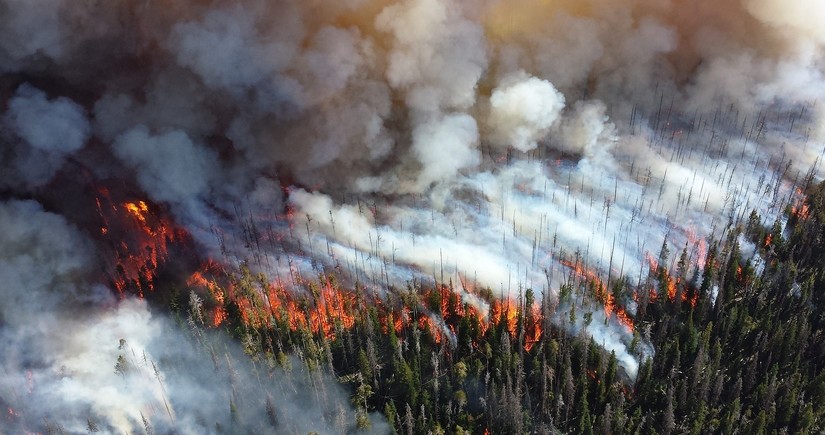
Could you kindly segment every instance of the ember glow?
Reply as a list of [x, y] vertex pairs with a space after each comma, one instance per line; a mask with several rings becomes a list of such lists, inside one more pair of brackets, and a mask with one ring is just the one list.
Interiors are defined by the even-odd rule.
[[123, 205], [129, 213], [139, 220], [142, 224], [146, 225], [146, 216], [148, 213], [148, 207], [145, 201], [138, 201], [136, 202], [128, 202]]
[[122, 297], [131, 292], [143, 298], [145, 292], [154, 291], [158, 271], [169, 258], [169, 250], [173, 245], [186, 243], [188, 235], [184, 229], [176, 228], [169, 218], [153, 214], [148, 203], [143, 200], [116, 202], [110, 197], [109, 189], [101, 188], [99, 196], [95, 199], [99, 216], [102, 223], [100, 236], [107, 242], [103, 244], [108, 250], [108, 268], [111, 281]]

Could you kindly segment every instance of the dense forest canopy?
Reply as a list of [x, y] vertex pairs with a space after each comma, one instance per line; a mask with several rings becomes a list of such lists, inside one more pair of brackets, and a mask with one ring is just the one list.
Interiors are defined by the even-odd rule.
[[[567, 300], [602, 285], [585, 276], [572, 276], [558, 301], [536, 300], [531, 288], [482, 317], [446, 283], [440, 288], [411, 287], [397, 291], [379, 304], [369, 303], [370, 294], [359, 292], [349, 301], [336, 302], [336, 283], [320, 281], [291, 308], [308, 317], [329, 312], [327, 320], [295, 322], [295, 313], [285, 313], [271, 324], [250, 322], [242, 305], [230, 301], [224, 327], [246, 344], [245, 350], [255, 360], [276, 362], [283, 350], [299, 350], [309, 370], [328, 371], [350, 386], [353, 402], [359, 409], [358, 427], [369, 427], [368, 411], [383, 411], [394, 433], [684, 433], [817, 433], [822, 430], [825, 395], [824, 265], [818, 251], [825, 222], [825, 182], [811, 187], [803, 203], [789, 209], [787, 226], [762, 227], [755, 215], [747, 224], [728, 228], [725, 239], [711, 245], [702, 268], [688, 268], [684, 249], [675, 272], [660, 267], [647, 278], [648, 299], [632, 319], [639, 325], [635, 333], [646, 336], [657, 352], [642, 361], [638, 375], [631, 378], [619, 368], [615, 353], [608, 353], [588, 335], [572, 335], [560, 324], [589, 313], [570, 311], [558, 322], [548, 321]], [[230, 279], [236, 290], [259, 284], [247, 273]], [[185, 306], [187, 295], [180, 294], [179, 317], [194, 316]], [[626, 292], [628, 284], [618, 278], [609, 291]], [[743, 255], [740, 244], [749, 243], [759, 248], [748, 256]], [[481, 291], [478, 296], [496, 304], [493, 293]], [[671, 249], [664, 245], [660, 258], [664, 265]], [[756, 273], [753, 262], [764, 261], [764, 272]], [[433, 325], [426, 313], [432, 313], [444, 325]], [[668, 287], [675, 286], [675, 296], [667, 297]]]

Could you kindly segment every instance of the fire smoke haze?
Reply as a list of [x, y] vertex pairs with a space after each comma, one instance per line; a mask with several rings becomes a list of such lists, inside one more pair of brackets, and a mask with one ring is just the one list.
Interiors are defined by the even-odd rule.
[[[382, 292], [405, 283], [452, 279], [456, 289], [487, 286], [505, 298], [531, 288], [552, 299], [571, 272], [562, 262], [577, 260], [609, 281], [623, 275], [634, 285], [642, 282], [665, 237], [673, 253], [687, 245], [693, 267], [700, 267], [708, 237], [723, 238], [727, 227], [755, 209], [770, 226], [807, 176], [822, 179], [819, 161], [825, 136], [824, 112], [825, 6], [816, 0], [632, 1], [441, 0], [373, 1], [0, 0], [0, 296], [0, 356], [4, 369], [0, 403], [25, 415], [1, 421], [41, 422], [50, 415], [70, 431], [83, 431], [90, 417], [111, 431], [141, 428], [144, 415], [153, 425], [198, 433], [212, 406], [228, 415], [230, 397], [218, 389], [214, 403], [193, 405], [188, 400], [210, 394], [203, 376], [214, 368], [170, 344], [165, 321], [140, 301], [118, 295], [106, 278], [107, 256], [93, 201], [104, 191], [114, 199], [145, 199], [165, 210], [192, 238], [200, 256], [233, 267], [245, 261], [275, 281], [337, 270], [344, 280]], [[573, 325], [616, 354], [628, 374], [634, 377], [641, 355], [627, 351], [631, 335], [596, 303], [584, 302], [583, 308], [594, 312], [593, 323]], [[124, 337], [142, 375], [154, 380], [149, 359], [165, 358], [192, 363], [191, 373], [169, 374], [166, 394], [112, 372]], [[320, 405], [296, 416], [297, 428], [323, 412]], [[328, 406], [339, 394], [330, 381]], [[220, 363], [227, 380], [236, 371]], [[165, 410], [163, 393], [175, 410]], [[619, 302], [633, 310], [633, 299]]]

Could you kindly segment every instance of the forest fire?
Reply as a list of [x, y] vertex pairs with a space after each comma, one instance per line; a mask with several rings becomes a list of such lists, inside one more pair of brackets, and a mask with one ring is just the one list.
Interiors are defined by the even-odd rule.
[[97, 212], [102, 222], [101, 235], [106, 242], [110, 267], [109, 274], [114, 286], [122, 297], [127, 292], [133, 292], [142, 298], [145, 291], [154, 291], [155, 281], [159, 269], [169, 256], [169, 249], [174, 243], [183, 241], [188, 236], [184, 230], [175, 228], [172, 222], [158, 214], [153, 214], [149, 205], [145, 200], [117, 201], [113, 199], [108, 189], [98, 188], [99, 195], [96, 199]]
[[5, 415], [4, 416], [4, 420], [9, 423], [13, 423], [20, 419], [21, 417], [20, 413], [13, 408], [9, 406]]
[[513, 299], [492, 299], [489, 316], [482, 315], [478, 308], [466, 301], [449, 286], [443, 285], [433, 289], [424, 290], [418, 295], [423, 305], [416, 307], [388, 301], [376, 295], [368, 295], [343, 288], [333, 277], [321, 277], [316, 281], [300, 280], [305, 291], [288, 288], [281, 282], [269, 282], [261, 275], [255, 276], [243, 265], [238, 276], [232, 277], [216, 262], [208, 261], [188, 278], [187, 285], [205, 297], [205, 304], [212, 327], [220, 327], [229, 317], [231, 312], [237, 312], [240, 322], [256, 328], [273, 326], [273, 322], [283, 325], [293, 332], [305, 330], [329, 340], [334, 340], [340, 332], [352, 329], [359, 320], [365, 320], [366, 306], [374, 306], [385, 334], [392, 328], [401, 337], [413, 329], [427, 333], [435, 343], [441, 343], [447, 334], [454, 338], [461, 323], [465, 320], [479, 335], [474, 337], [473, 347], [477, 347], [475, 340], [485, 336], [492, 326], [504, 328], [513, 340], [518, 340], [522, 330], [524, 335], [523, 347], [528, 352], [541, 340], [543, 320], [539, 304], [533, 303], [531, 307], [524, 307]]
[[187, 286], [191, 288], [196, 287], [206, 289], [217, 305], [211, 312], [212, 326], [216, 327], [220, 326], [227, 317], [225, 306], [226, 299], [224, 294], [214, 278], [207, 278], [207, 276], [218, 276], [223, 272], [221, 266], [215, 262], [211, 261], [207, 261], [202, 265], [201, 270], [195, 271], [186, 282]]
[[577, 261], [573, 262], [568, 260], [563, 259], [559, 262], [570, 269], [573, 274], [577, 277], [595, 285], [598, 293], [603, 293], [606, 288], [603, 282], [599, 276], [595, 271], [587, 269], [586, 267]]
[[525, 326], [526, 334], [524, 344], [524, 349], [528, 352], [532, 349], [534, 345], [540, 341], [544, 332], [542, 328], [542, 322], [536, 320], [542, 319], [540, 307], [538, 304], [534, 304], [531, 308], [533, 312], [531, 316], [529, 316]]
[[628, 332], [632, 332], [635, 326], [634, 321], [627, 312], [626, 309], [617, 303], [614, 295], [608, 292], [606, 286], [595, 271], [587, 269], [581, 264], [567, 260], [560, 260], [560, 263], [571, 269], [575, 276], [583, 280], [589, 285], [593, 285], [596, 293], [596, 297], [604, 306], [605, 314], [609, 320], [614, 314], [617, 320]]
[[426, 331], [431, 335], [433, 339], [436, 344], [441, 344], [443, 340], [443, 331], [432, 317], [427, 315], [423, 315], [419, 317], [419, 318], [417, 323], [419, 330]]
[[1, 2], [0, 156], [0, 343], [6, 377], [0, 378], [0, 433], [395, 433], [756, 432], [823, 433], [825, 382], [821, 374], [823, 245], [824, 152], [825, 2], [768, 0], [685, 2], [470, 1], [438, 0], [312, 2], [288, 1], [15, 1]]
[[140, 200], [135, 202], [127, 202], [123, 204], [124, 208], [144, 225], [146, 224], [146, 216], [148, 213], [148, 206], [145, 201]]
[[627, 332], [631, 333], [635, 326], [633, 320], [623, 306], [616, 305], [614, 296], [612, 294], [608, 294], [605, 303], [605, 312], [608, 318], [610, 318], [611, 314], [615, 314], [617, 319], [622, 326], [624, 326]]
[[[689, 294], [688, 289], [682, 277], [673, 277], [667, 269], [659, 266], [659, 262], [649, 253], [645, 253], [645, 257], [649, 265], [650, 275], [656, 277], [658, 289], [663, 290], [670, 302], [675, 302], [678, 298], [682, 303], [687, 302], [694, 308], [698, 301], [698, 294], [694, 291]], [[659, 292], [654, 288], [649, 288], [650, 300], [655, 301], [659, 298]]]
[[807, 220], [810, 216], [810, 212], [808, 204], [803, 200], [800, 203], [791, 207], [791, 215], [797, 219], [801, 221]]
[[692, 228], [688, 228], [686, 231], [686, 235], [688, 239], [689, 245], [693, 247], [695, 255], [691, 255], [691, 258], [694, 259], [696, 266], [700, 269], [704, 268], [707, 254], [707, 242], [704, 238], [697, 235], [696, 231]]
[[518, 332], [517, 328], [519, 311], [518, 307], [515, 301], [511, 299], [507, 299], [505, 300], [498, 300], [493, 303], [491, 311], [491, 322], [496, 325], [502, 324], [512, 336], [516, 336]]
[[[227, 270], [219, 261], [207, 260], [186, 279], [186, 284], [204, 299], [203, 320], [211, 327], [218, 328], [229, 322], [239, 322], [254, 328], [281, 325], [294, 332], [306, 331], [332, 341], [365, 318], [366, 307], [375, 307], [385, 333], [391, 328], [403, 339], [417, 329], [440, 345], [447, 336], [454, 344], [463, 324], [469, 324], [473, 332], [471, 344], [476, 349], [480, 340], [492, 332], [503, 330], [528, 353], [542, 339], [544, 320], [540, 305], [534, 301], [527, 307], [523, 298], [496, 298], [491, 294], [480, 293], [459, 276], [463, 290], [458, 291], [448, 284], [421, 290], [413, 299], [381, 296], [344, 288], [333, 276], [324, 274], [314, 278], [304, 278], [297, 269], [292, 271], [289, 283], [252, 272], [245, 266], [234, 272]], [[153, 291], [159, 269], [168, 258], [171, 247], [189, 237], [163, 216], [163, 211], [147, 201], [139, 199], [114, 199], [107, 189], [101, 188], [96, 199], [98, 215], [101, 219], [101, 238], [119, 242], [111, 244], [111, 280], [121, 295], [131, 291], [142, 297], [145, 291]], [[572, 274], [588, 286], [602, 305], [608, 319], [612, 317], [628, 332], [634, 331], [634, 320], [596, 271], [584, 267], [583, 263], [562, 260], [561, 264], [569, 268]], [[673, 300], [677, 280], [670, 283], [668, 295]]]

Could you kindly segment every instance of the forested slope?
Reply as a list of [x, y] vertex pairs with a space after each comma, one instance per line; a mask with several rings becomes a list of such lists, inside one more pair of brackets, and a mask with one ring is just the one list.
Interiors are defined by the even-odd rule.
[[[450, 282], [435, 290], [414, 283], [382, 299], [363, 290], [343, 291], [332, 277], [320, 277], [307, 295], [278, 302], [278, 296], [254, 299], [267, 284], [246, 269], [238, 276], [213, 277], [208, 286], [233, 288], [222, 311], [221, 325], [243, 342], [248, 355], [271, 366], [289, 363], [285, 354], [295, 350], [310, 371], [327, 371], [352, 388], [352, 403], [360, 409], [357, 428], [371, 425], [367, 410], [384, 412], [395, 433], [611, 433], [615, 434], [724, 433], [818, 433], [822, 431], [825, 396], [825, 313], [825, 255], [825, 183], [812, 188], [804, 201], [787, 209], [787, 223], [764, 227], [755, 211], [746, 225], [726, 227], [721, 241], [711, 243], [705, 259], [690, 264], [685, 252], [664, 245], [648, 278], [637, 287], [620, 278], [605, 284], [590, 275], [571, 273], [556, 297], [541, 298], [528, 288], [508, 301], [495, 298], [489, 289], [474, 292], [491, 309], [485, 313], [460, 298]], [[592, 322], [592, 313], [559, 309], [588, 291], [600, 300], [632, 297], [639, 302], [634, 314], [623, 313], [635, 324], [636, 346], [647, 342], [655, 349], [652, 358], [642, 358], [635, 378], [589, 336], [568, 332], [578, 315]], [[182, 291], [172, 303], [180, 321], [199, 317]], [[266, 306], [277, 315], [255, 318], [256, 305]]]

